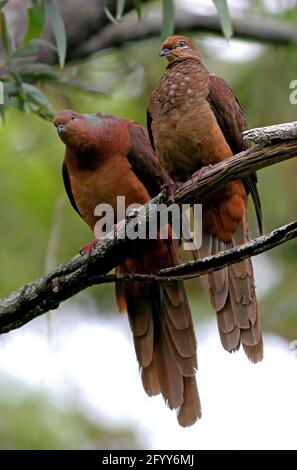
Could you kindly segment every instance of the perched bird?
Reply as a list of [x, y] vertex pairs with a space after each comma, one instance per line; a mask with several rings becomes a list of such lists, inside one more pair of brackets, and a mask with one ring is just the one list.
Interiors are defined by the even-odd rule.
[[[59, 136], [66, 146], [66, 151], [63, 166], [63, 178], [67, 194], [73, 207], [93, 231], [97, 219], [94, 215], [94, 208], [101, 203], [108, 204], [117, 212], [117, 196], [125, 196], [126, 207], [134, 203], [143, 204], [159, 193], [161, 185], [170, 183], [170, 178], [162, 168], [150, 144], [146, 130], [135, 122], [101, 114], [82, 114], [69, 110], [64, 110], [55, 115], [54, 120]], [[162, 394], [170, 409], [177, 409], [178, 424], [190, 427], [201, 415], [200, 402], [195, 377], [197, 366], [195, 333], [187, 297], [183, 282], [179, 281], [156, 283], [126, 281], [117, 283], [116, 294], [119, 308], [122, 313], [127, 311], [133, 335], [136, 354], [141, 370], [141, 375], [144, 388], [148, 395]], [[141, 246], [141, 252], [137, 251], [129, 256], [122, 265], [117, 268], [117, 273], [155, 273], [164, 267], [173, 266], [179, 263], [178, 240], [170, 238], [147, 241]]]
[[[160, 56], [167, 58], [169, 63], [166, 70], [150, 96], [148, 108], [148, 129], [152, 145], [160, 161], [175, 182], [183, 182], [195, 173], [203, 171], [203, 167], [217, 163], [247, 148], [248, 144], [243, 141], [242, 132], [246, 125], [241, 107], [228, 84], [222, 79], [210, 73], [202, 61], [198, 47], [186, 36], [174, 35], [166, 39], [161, 46]], [[249, 259], [213, 273], [208, 276], [211, 303], [217, 314], [218, 327], [223, 347], [230, 352], [238, 350], [241, 343], [250, 361], [255, 362], [261, 361], [263, 354], [263, 344], [256, 297], [252, 263]], [[248, 241], [247, 192], [251, 193], [254, 202], [260, 230], [262, 232], [262, 218], [260, 201], [256, 186], [256, 175], [252, 175], [241, 180], [236, 180], [203, 201], [203, 231], [202, 246], [199, 252], [200, 256], [214, 255], [233, 246], [237, 246]]]

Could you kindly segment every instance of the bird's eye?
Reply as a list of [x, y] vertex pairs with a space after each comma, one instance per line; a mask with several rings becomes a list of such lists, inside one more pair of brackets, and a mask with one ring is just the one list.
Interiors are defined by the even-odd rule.
[[179, 47], [187, 47], [187, 45], [185, 41], [180, 41], [179, 43]]
[[77, 120], [76, 116], [72, 115], [71, 117], [71, 121], [76, 121]]

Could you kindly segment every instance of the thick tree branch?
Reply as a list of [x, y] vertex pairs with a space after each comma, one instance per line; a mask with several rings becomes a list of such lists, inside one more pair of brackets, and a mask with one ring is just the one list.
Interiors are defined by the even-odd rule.
[[243, 132], [244, 140], [254, 141], [257, 144], [269, 144], [276, 141], [281, 141], [293, 139], [297, 139], [297, 121], [279, 125], [275, 125], [259, 128], [250, 129]]
[[[96, 34], [91, 37], [76, 48], [71, 50], [70, 57], [78, 59], [98, 51], [112, 47], [120, 47], [125, 43], [132, 41], [137, 41], [160, 35], [162, 19], [160, 13], [156, 11], [148, 12], [141, 23], [132, 15], [127, 15], [120, 24], [110, 24], [106, 26]], [[246, 17], [244, 18], [232, 18], [234, 37], [268, 43], [287, 45], [297, 40], [297, 30], [296, 25], [292, 24], [253, 17]], [[212, 33], [222, 35], [221, 25], [217, 15], [204, 15], [182, 10], [178, 10], [176, 15], [175, 26], [175, 32], [191, 33], [195, 32], [202, 33]]]
[[[58, 307], [61, 302], [89, 286], [103, 282], [102, 275], [106, 275], [110, 270], [121, 263], [128, 255], [135, 254], [135, 249], [140, 249], [144, 241], [138, 240], [130, 240], [124, 237], [125, 227], [123, 223], [118, 231], [118, 238], [105, 238], [99, 245], [92, 256], [88, 258], [78, 256], [44, 276], [14, 292], [4, 299], [0, 300], [0, 332], [7, 332], [22, 325], [45, 312]], [[262, 144], [249, 149], [206, 170], [203, 176], [187, 181], [180, 189], [174, 199], [177, 204], [201, 202], [209, 195], [225, 185], [230, 181], [244, 176], [267, 166], [295, 157], [297, 153], [297, 140], [290, 140], [267, 146]], [[165, 194], [161, 193], [149, 203], [139, 208], [135, 216], [129, 221], [140, 228], [145, 225], [155, 214], [159, 204], [163, 203], [168, 206], [172, 201]], [[263, 239], [258, 240], [253, 247], [248, 246], [245, 253], [249, 256], [259, 253], [259, 246], [275, 242], [274, 246], [294, 236], [294, 226], [290, 225], [286, 234], [286, 228], [280, 229]], [[208, 265], [209, 261], [205, 261], [205, 264], [191, 265], [196, 275], [200, 275], [210, 269], [216, 269], [234, 261], [233, 254], [227, 253], [227, 259], [218, 254], [219, 261], [210, 261], [215, 265]], [[185, 269], [183, 265], [177, 275], [183, 275]], [[168, 271], [159, 274], [169, 276]], [[241, 251], [241, 247], [233, 251]]]
[[[73, 51], [85, 41], [98, 33], [98, 31], [104, 30], [105, 26], [111, 24], [104, 11], [105, 4], [114, 15], [116, 11], [117, 0], [108, 0], [104, 1], [100, 0], [55, 0], [56, 3], [63, 17], [66, 30], [67, 38], [68, 60], [71, 56]], [[5, 5], [4, 10], [7, 16], [9, 30], [15, 37], [16, 44], [20, 44], [22, 38], [26, 31], [27, 23], [27, 10], [32, 4], [31, 0], [11, 0]], [[57, 63], [57, 55], [51, 50], [44, 48], [40, 48], [39, 54], [36, 62], [53, 63]], [[52, 30], [47, 20], [44, 37], [54, 43], [54, 38]], [[134, 0], [126, 0], [124, 12], [126, 13], [134, 8]], [[142, 0], [143, 3], [149, 0]]]
[[[79, 60], [91, 54], [112, 47], [120, 47], [130, 41], [136, 41], [160, 35], [161, 23], [161, 11], [151, 10], [143, 15], [143, 21], [138, 22], [135, 14], [131, 15], [126, 14], [122, 22], [117, 25], [111, 24], [104, 12], [104, 2], [100, 0], [56, 0], [64, 20], [67, 36], [67, 60]], [[297, 38], [297, 29], [295, 24], [253, 17], [236, 18], [232, 19], [235, 37], [262, 42], [284, 45], [292, 44]], [[217, 15], [203, 15], [180, 9], [176, 12], [175, 32], [191, 33], [196, 32], [222, 34], [219, 20]], [[7, 15], [10, 28], [16, 36], [16, 43], [19, 44], [26, 30], [27, 19], [26, 10], [31, 5], [31, 0], [10, 0], [4, 8]], [[36, 61], [53, 64], [57, 62], [56, 54], [49, 49], [41, 48]], [[124, 10], [128, 13], [134, 6], [133, 0], [126, 0]], [[45, 37], [53, 42], [53, 35], [50, 27], [47, 23]], [[116, 0], [107, 0], [106, 4], [111, 11], [115, 12]]]

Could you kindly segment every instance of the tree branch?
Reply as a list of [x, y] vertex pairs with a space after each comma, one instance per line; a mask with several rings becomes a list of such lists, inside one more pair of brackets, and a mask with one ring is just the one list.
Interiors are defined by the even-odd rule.
[[[124, 44], [131, 41], [137, 41], [160, 35], [162, 19], [160, 13], [156, 11], [151, 11], [146, 14], [144, 19], [140, 23], [133, 15], [126, 15], [119, 24], [109, 24], [97, 33], [70, 51], [69, 57], [79, 59], [101, 50], [113, 47], [120, 47]], [[287, 45], [297, 40], [297, 29], [294, 24], [252, 17], [239, 18], [233, 17], [232, 21], [234, 37], [250, 40], [283, 45]], [[222, 35], [221, 25], [217, 15], [203, 15], [183, 10], [178, 10], [176, 14], [175, 27], [175, 32], [191, 33], [195, 32], [202, 33], [212, 33]]]
[[[126, 14], [121, 23], [115, 25], [110, 23], [104, 11], [104, 2], [99, 0], [73, 0], [69, 1], [61, 0], [55, 0], [64, 20], [67, 36], [67, 60], [79, 60], [91, 54], [112, 47], [120, 47], [127, 42], [140, 40], [160, 35], [161, 25], [161, 11], [152, 10], [144, 12], [142, 21], [138, 22], [135, 15]], [[235, 37], [262, 42], [284, 45], [292, 44], [297, 38], [297, 29], [295, 24], [253, 17], [238, 18], [234, 17], [232, 21]], [[175, 32], [191, 33], [196, 32], [222, 34], [218, 15], [203, 15], [180, 9], [176, 13]], [[10, 26], [16, 36], [16, 44], [20, 44], [21, 39], [26, 30], [27, 18], [26, 10], [31, 4], [30, 0], [10, 0], [4, 8]], [[42, 47], [35, 61], [52, 64], [57, 62], [57, 55], [52, 51]], [[50, 27], [47, 23], [44, 37], [53, 42], [53, 35]], [[107, 0], [106, 4], [110, 11], [115, 12], [116, 0]], [[125, 12], [128, 13], [134, 6], [133, 0], [125, 0]]]
[[[21, 288], [0, 301], [0, 332], [6, 332], [19, 327], [36, 317], [49, 310], [57, 308], [62, 301], [92, 285], [104, 282], [111, 282], [110, 278], [103, 279], [101, 275], [106, 275], [110, 270], [121, 263], [128, 256], [135, 256], [136, 250], [142, 250], [144, 241], [125, 238], [125, 224], [121, 224], [116, 238], [105, 237], [98, 245], [92, 257], [77, 256], [48, 274]], [[278, 142], [268, 146], [261, 144], [249, 149], [206, 170], [201, 178], [192, 178], [183, 185], [177, 193], [173, 201], [178, 204], [201, 202], [212, 193], [226, 185], [229, 181], [240, 178], [267, 166], [295, 157], [297, 153], [297, 140], [289, 140], [284, 142]], [[259, 253], [262, 245], [268, 249], [281, 243], [295, 236], [296, 222], [272, 233], [253, 242], [244, 248], [240, 247], [226, 253], [225, 257], [221, 254], [217, 255], [218, 260], [207, 261], [203, 260], [186, 269], [184, 265], [174, 270], [180, 269], [171, 274], [184, 276], [185, 270], [190, 269], [186, 274], [196, 276], [206, 272], [210, 269], [217, 269], [236, 260], [240, 261], [240, 256], [251, 256]], [[172, 202], [164, 193], [160, 193], [157, 197], [137, 210], [135, 216], [129, 221], [142, 229], [155, 214], [161, 202], [168, 206]], [[169, 276], [168, 270], [162, 272], [159, 276]], [[118, 278], [113, 277], [112, 282]], [[283, 126], [279, 126], [281, 132]], [[239, 250], [240, 255], [235, 254]]]
[[266, 145], [276, 141], [281, 141], [295, 139], [297, 138], [297, 121], [279, 125], [275, 125], [259, 128], [250, 129], [243, 132], [244, 140], [254, 141], [257, 144], [264, 144]]
[[94, 276], [91, 280], [92, 284], [113, 283], [119, 281], [137, 281], [154, 282], [178, 280], [185, 280], [198, 277], [216, 271], [232, 264], [238, 263], [250, 257], [258, 255], [270, 250], [284, 243], [297, 237], [297, 220], [255, 239], [239, 247], [232, 248], [218, 254], [201, 259], [184, 263], [174, 267], [163, 269], [156, 275], [150, 274], [111, 274]]
[[188, 279], [200, 276], [215, 271], [232, 264], [238, 263], [250, 257], [258, 255], [267, 251], [297, 237], [297, 220], [291, 223], [277, 229], [266, 235], [257, 238], [239, 247], [229, 249], [214, 256], [210, 256], [200, 260], [192, 261], [182, 264], [178, 266], [161, 270], [159, 274], [159, 279]]

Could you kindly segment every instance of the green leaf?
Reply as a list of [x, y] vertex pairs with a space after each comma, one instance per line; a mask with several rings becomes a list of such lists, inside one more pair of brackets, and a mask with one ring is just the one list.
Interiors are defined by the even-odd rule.
[[11, 107], [24, 111], [24, 103], [20, 88], [17, 83], [6, 83], [5, 81], [4, 86], [4, 101], [5, 107]]
[[161, 37], [162, 40], [169, 36], [173, 34], [174, 30], [175, 16], [175, 7], [174, 0], [163, 0], [162, 2], [163, 16], [162, 24]]
[[23, 44], [27, 44], [32, 39], [40, 37], [43, 32], [45, 23], [45, 5], [44, 0], [32, 0], [32, 7], [27, 10], [28, 20], [28, 26], [27, 31], [22, 41]]
[[50, 22], [54, 33], [57, 46], [57, 50], [59, 59], [60, 67], [63, 68], [65, 63], [67, 46], [66, 33], [64, 23], [62, 17], [53, 0], [45, 0]]
[[4, 12], [0, 11], [0, 38], [3, 45], [5, 51], [7, 55], [9, 55], [11, 51], [10, 41], [9, 39], [7, 27], [6, 18]]
[[20, 58], [36, 54], [38, 49], [37, 46], [38, 45], [35, 45], [30, 42], [30, 43], [27, 44], [19, 47], [19, 48], [16, 49], [10, 57], [13, 59]]
[[31, 112], [35, 113], [47, 120], [51, 120], [53, 116], [53, 110], [51, 104], [45, 94], [41, 92], [41, 90], [33, 85], [26, 83], [22, 83], [22, 87], [25, 94], [25, 99], [28, 106]]
[[119, 21], [120, 21], [123, 15], [125, 5], [126, 1], [127, 0], [117, 0], [116, 15], [116, 20]]
[[13, 60], [14, 59], [20, 58], [32, 55], [35, 55], [38, 51], [38, 47], [41, 46], [49, 48], [55, 51], [56, 52], [57, 51], [57, 47], [53, 44], [46, 40], [42, 39], [33, 39], [28, 43], [17, 48], [10, 56]]
[[105, 4], [104, 7], [104, 11], [108, 19], [115, 24], [119, 24], [118, 23], [117, 19], [113, 16], [109, 9], [108, 9]]
[[36, 46], [41, 46], [49, 48], [56, 52], [57, 52], [57, 46], [48, 41], [44, 39], [38, 38], [39, 39], [35, 39], [31, 40], [31, 44], [38, 45]]
[[142, 5], [141, 0], [134, 0], [134, 2], [135, 10], [136, 10], [139, 21], [141, 20], [142, 14]]
[[233, 29], [230, 15], [228, 7], [227, 0], [213, 0], [218, 12], [221, 26], [223, 33], [227, 41], [233, 36]]
[[27, 80], [35, 82], [38, 81], [49, 81], [53, 80], [57, 81], [62, 80], [55, 68], [45, 64], [37, 63], [32, 64], [22, 64], [17, 68], [18, 72], [23, 80]]

